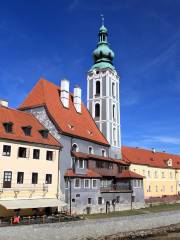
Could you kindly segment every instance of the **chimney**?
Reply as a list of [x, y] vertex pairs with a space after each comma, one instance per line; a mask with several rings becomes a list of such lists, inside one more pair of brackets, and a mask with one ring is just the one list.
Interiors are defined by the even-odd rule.
[[8, 101], [4, 100], [0, 100], [0, 106], [7, 107], [8, 107]]
[[79, 86], [75, 86], [74, 89], [74, 94], [73, 98], [74, 106], [77, 112], [80, 113], [81, 113], [81, 88]]
[[64, 79], [62, 80], [61, 81], [61, 91], [60, 98], [62, 103], [65, 108], [69, 108], [69, 81], [65, 79]]

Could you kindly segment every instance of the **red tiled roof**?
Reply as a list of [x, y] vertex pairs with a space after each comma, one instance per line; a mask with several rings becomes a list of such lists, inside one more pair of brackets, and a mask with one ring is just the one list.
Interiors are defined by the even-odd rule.
[[136, 179], [142, 179], [143, 177], [143, 176], [129, 170], [123, 170], [122, 173], [121, 173], [116, 177], [121, 178]]
[[67, 169], [64, 176], [67, 177], [77, 177], [82, 178], [80, 177], [85, 178], [99, 178], [103, 177], [99, 174], [89, 169], [87, 169], [86, 174], [79, 174], [75, 173], [72, 169], [68, 169], [68, 171]]
[[[40, 133], [39, 131], [41, 130], [45, 130], [45, 129], [33, 115], [29, 113], [23, 112], [17, 110], [4, 107], [0, 106], [0, 138], [4, 139], [20, 141], [34, 143], [49, 145], [53, 146], [62, 147], [51, 134], [48, 134], [48, 135], [47, 139], [43, 138]], [[13, 132], [11, 133], [6, 133], [3, 123], [7, 123], [5, 122], [12, 122], [13, 124]], [[25, 135], [22, 128], [23, 127], [25, 126], [30, 126], [32, 127], [31, 132], [31, 136], [25, 136]]]
[[168, 168], [167, 161], [170, 159], [172, 159], [172, 168], [180, 168], [180, 156], [163, 152], [153, 152], [152, 150], [148, 150], [139, 148], [128, 147], [124, 146], [122, 148], [122, 156], [123, 160], [129, 163], [144, 165], [147, 165], [153, 167]]
[[119, 159], [109, 158], [111, 157], [105, 157], [97, 155], [92, 154], [88, 154], [80, 152], [72, 152], [73, 156], [78, 157], [76, 158], [91, 159], [106, 161], [117, 163], [124, 165], [129, 165], [127, 162]]
[[[109, 145], [108, 141], [100, 131], [96, 125], [89, 112], [82, 102], [82, 114], [77, 113], [73, 103], [73, 96], [71, 93], [69, 100], [69, 109], [65, 108], [62, 104], [59, 96], [60, 88], [54, 84], [46, 80], [41, 79], [32, 90], [25, 100], [21, 105], [19, 109], [22, 110], [30, 108], [34, 108], [40, 106], [45, 106], [50, 116], [53, 120], [60, 131], [65, 134], [71, 135], [92, 141], [100, 143], [105, 145]], [[69, 125], [73, 126], [73, 128], [70, 128]]]

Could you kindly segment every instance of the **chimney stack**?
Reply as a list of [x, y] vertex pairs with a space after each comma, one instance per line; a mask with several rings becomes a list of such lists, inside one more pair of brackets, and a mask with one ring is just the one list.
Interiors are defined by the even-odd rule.
[[74, 106], [77, 112], [80, 113], [81, 113], [81, 88], [79, 86], [75, 86], [74, 89], [74, 94], [73, 98]]
[[61, 81], [61, 91], [60, 98], [62, 103], [65, 108], [69, 108], [69, 81], [65, 79], [64, 79], [62, 80]]
[[0, 106], [7, 107], [8, 107], [8, 101], [4, 100], [0, 100]]

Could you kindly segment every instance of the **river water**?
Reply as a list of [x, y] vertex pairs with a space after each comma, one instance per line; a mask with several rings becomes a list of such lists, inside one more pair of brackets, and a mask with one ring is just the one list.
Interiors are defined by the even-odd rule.
[[145, 239], [148, 240], [180, 240], [180, 232], [178, 233], [170, 233], [166, 235], [162, 236], [152, 237]]

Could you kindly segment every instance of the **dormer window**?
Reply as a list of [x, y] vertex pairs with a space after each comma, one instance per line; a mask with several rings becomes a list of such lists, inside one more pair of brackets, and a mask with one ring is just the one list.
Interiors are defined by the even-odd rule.
[[7, 134], [8, 133], [12, 133], [13, 131], [13, 123], [11, 122], [6, 122], [4, 123], [3, 124], [4, 128]]
[[32, 127], [30, 126], [26, 126], [22, 127], [22, 128], [25, 135], [26, 136], [31, 136], [31, 131]]
[[49, 130], [45, 129], [39, 131], [41, 135], [44, 139], [47, 139], [48, 137]]

